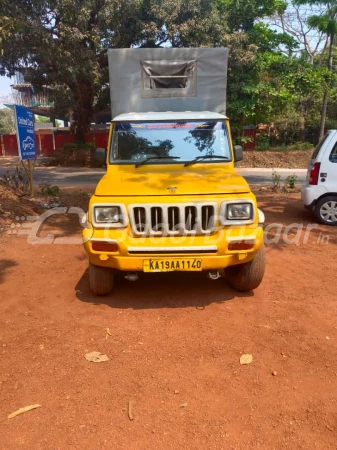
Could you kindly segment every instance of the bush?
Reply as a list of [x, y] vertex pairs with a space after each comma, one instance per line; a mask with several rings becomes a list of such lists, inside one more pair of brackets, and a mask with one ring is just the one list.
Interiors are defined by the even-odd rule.
[[308, 142], [294, 142], [296, 143], [292, 144], [285, 146], [286, 145], [280, 146], [270, 147], [269, 150], [275, 152], [285, 152], [290, 151], [305, 150], [309, 150], [313, 148], [315, 146], [314, 145]]
[[311, 143], [307, 142], [296, 142], [292, 144], [287, 146], [286, 149], [289, 150], [308, 150], [313, 148], [315, 146]]
[[93, 143], [89, 142], [87, 143], [80, 144], [72, 143], [65, 143], [62, 148], [65, 150], [70, 149], [94, 149], [95, 147], [95, 145]]
[[294, 189], [296, 185], [297, 179], [298, 178], [297, 175], [294, 174], [289, 176], [286, 179], [286, 187], [289, 187], [290, 189]]
[[56, 151], [54, 160], [56, 165], [66, 166], [89, 167], [101, 167], [103, 164], [98, 164], [95, 155], [95, 146], [91, 143], [87, 143], [79, 145], [75, 144], [65, 144], [67, 148], [62, 148]]
[[272, 175], [273, 189], [276, 191], [278, 191], [280, 187], [281, 177], [281, 175], [277, 172], [274, 169]]
[[4, 180], [6, 184], [21, 190], [23, 193], [27, 193], [30, 185], [29, 179], [24, 169], [22, 168], [16, 167], [15, 171], [13, 173], [8, 170], [7, 171], [4, 176]]
[[95, 147], [94, 143], [89, 142], [84, 144], [80, 144], [79, 143], [78, 148], [89, 149], [95, 149]]
[[59, 191], [60, 191], [58, 186], [53, 186], [47, 183], [41, 183], [40, 185], [39, 183], [40, 190], [43, 195], [51, 196], [55, 196], [54, 197], [59, 195]]
[[77, 148], [77, 144], [73, 143], [65, 143], [62, 148], [65, 150], [68, 149], [73, 149]]
[[269, 149], [270, 147], [270, 140], [268, 136], [261, 134], [257, 139], [255, 150], [259, 150], [264, 151]]

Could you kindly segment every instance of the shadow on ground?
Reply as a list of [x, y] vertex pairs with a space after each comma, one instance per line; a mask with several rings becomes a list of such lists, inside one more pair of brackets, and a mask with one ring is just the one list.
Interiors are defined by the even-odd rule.
[[[278, 250], [284, 250], [290, 245], [297, 245], [328, 244], [337, 244], [337, 227], [318, 224], [312, 211], [309, 211], [304, 208], [302, 201], [293, 194], [275, 195], [262, 195], [257, 192], [258, 205], [265, 214], [266, 220], [265, 226], [266, 242], [274, 248]], [[277, 242], [273, 242], [273, 237], [279, 233], [280, 238]]]
[[80, 237], [83, 229], [79, 221], [79, 216], [76, 214], [57, 214], [50, 217], [44, 221], [40, 228], [39, 233], [39, 237], [44, 237], [52, 233], [55, 237]]
[[150, 274], [140, 273], [140, 279], [136, 282], [130, 282], [124, 279], [121, 273], [117, 274], [113, 293], [108, 296], [101, 297], [95, 296], [91, 293], [89, 286], [89, 274], [86, 269], [76, 286], [76, 296], [80, 301], [97, 305], [104, 304], [113, 308], [120, 309], [150, 309], [196, 307], [201, 309], [213, 303], [222, 303], [232, 300], [237, 297], [246, 298], [254, 296], [253, 292], [240, 293], [230, 288], [223, 277], [215, 281], [209, 280], [205, 273], [197, 273], [183, 272]]
[[1, 260], [0, 261], [0, 284], [3, 283], [6, 275], [6, 271], [11, 268], [17, 265], [18, 263], [15, 261], [13, 260], [3, 259]]

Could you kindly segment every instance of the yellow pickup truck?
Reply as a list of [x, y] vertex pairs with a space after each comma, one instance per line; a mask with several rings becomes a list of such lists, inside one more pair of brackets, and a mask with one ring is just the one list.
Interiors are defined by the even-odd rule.
[[180, 271], [204, 271], [215, 280], [223, 269], [229, 285], [238, 290], [245, 291], [257, 288], [263, 279], [265, 268], [265, 257], [263, 233], [264, 216], [257, 206], [256, 200], [247, 183], [235, 170], [235, 163], [243, 158], [242, 148], [232, 144], [228, 118], [223, 113], [204, 111], [157, 111], [118, 114], [111, 122], [109, 143], [106, 155], [107, 172], [99, 182], [89, 204], [86, 227], [83, 232], [84, 246], [89, 258], [90, 288], [95, 295], [108, 295], [112, 290], [115, 270], [125, 272], [126, 278], [136, 280], [140, 272], [150, 273]]

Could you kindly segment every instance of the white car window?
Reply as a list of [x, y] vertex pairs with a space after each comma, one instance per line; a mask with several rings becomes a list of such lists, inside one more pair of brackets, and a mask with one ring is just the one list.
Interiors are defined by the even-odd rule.
[[334, 163], [337, 163], [337, 142], [336, 142], [330, 154], [329, 160]]

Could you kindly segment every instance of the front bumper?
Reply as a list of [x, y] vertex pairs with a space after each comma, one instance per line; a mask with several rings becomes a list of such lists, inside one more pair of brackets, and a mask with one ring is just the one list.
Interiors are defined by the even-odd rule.
[[[202, 260], [202, 270], [215, 270], [251, 261], [263, 243], [263, 230], [261, 226], [238, 227], [230, 230], [224, 229], [214, 235], [206, 236], [185, 236], [174, 238], [166, 237], [141, 239], [132, 237], [126, 234], [117, 238], [116, 233], [108, 233], [103, 230], [97, 230], [83, 229], [84, 247], [89, 257], [89, 261], [94, 265], [116, 269], [123, 271], [143, 271], [144, 260], [152, 259], [179, 258], [194, 258]], [[108, 242], [117, 244], [118, 248], [117, 252], [103, 252], [94, 251], [92, 247], [93, 242]], [[252, 244], [252, 248], [248, 250], [232, 251], [228, 248], [231, 243], [248, 242]]]

